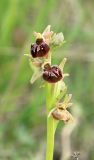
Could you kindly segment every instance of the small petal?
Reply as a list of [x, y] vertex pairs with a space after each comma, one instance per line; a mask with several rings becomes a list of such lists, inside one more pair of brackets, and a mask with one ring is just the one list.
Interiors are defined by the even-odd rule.
[[68, 107], [70, 106], [68, 105], [70, 100], [71, 100], [72, 94], [67, 95], [69, 94], [67, 94], [64, 99], [63, 103], [61, 104], [61, 108], [66, 109]]
[[31, 58], [29, 60], [29, 64], [32, 70], [33, 69], [35, 71], [39, 69], [41, 69], [42, 63], [42, 62], [39, 58], [35, 59]]
[[51, 26], [52, 25], [48, 25], [45, 29], [43, 33], [43, 34], [47, 34], [45, 33], [50, 32]]
[[32, 77], [30, 81], [32, 85], [38, 78], [42, 76], [42, 72], [40, 71], [36, 72], [32, 75]]
[[26, 56], [30, 58], [31, 58], [31, 55], [29, 54], [24, 54], [24, 56]]
[[50, 30], [51, 26], [49, 24], [44, 31], [42, 35], [44, 38], [47, 44], [49, 44], [51, 40], [53, 33], [54, 32]]
[[69, 74], [68, 73], [64, 73], [63, 76], [64, 78], [69, 76]]
[[[67, 94], [64, 98], [63, 102], [58, 102], [58, 98], [56, 102], [57, 102], [56, 108], [58, 108], [64, 110], [71, 106], [72, 106], [72, 102], [71, 104], [70, 102], [72, 95], [70, 93], [69, 95]], [[59, 96], [60, 99], [59, 100], [63, 97], [66, 92], [66, 88], [67, 89], [66, 87], [63, 95], [62, 97], [62, 94], [60, 95]], [[61, 91], [61, 93], [62, 93], [62, 92]]]
[[67, 60], [67, 58], [64, 58], [61, 62], [59, 66], [62, 71], [63, 71], [65, 64]]
[[68, 108], [74, 104], [72, 103], [68, 103], [67, 105], [67, 109]]
[[56, 100], [57, 98], [57, 101], [60, 101], [61, 99], [61, 97], [62, 99], [65, 94], [67, 90], [67, 87], [65, 86], [60, 90], [60, 94], [57, 96]]
[[74, 121], [74, 119], [72, 115], [66, 110], [65, 110], [64, 114], [65, 118], [64, 116], [65, 119], [63, 119], [65, 123], [72, 122]]
[[34, 32], [34, 37], [35, 35], [36, 39], [40, 38], [38, 39], [43, 38], [42, 34], [38, 32]]

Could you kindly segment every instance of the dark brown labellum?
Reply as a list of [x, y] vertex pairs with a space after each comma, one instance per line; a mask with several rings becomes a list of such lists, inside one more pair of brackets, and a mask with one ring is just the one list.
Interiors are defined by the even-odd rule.
[[61, 69], [57, 66], [55, 65], [51, 66], [48, 64], [47, 64], [44, 66], [43, 79], [49, 82], [50, 83], [55, 83], [61, 80], [63, 77]]
[[32, 45], [31, 46], [31, 54], [33, 58], [39, 57], [43, 57], [47, 55], [50, 49], [48, 45], [44, 42], [42, 38], [38, 39], [35, 41], [37, 42]]

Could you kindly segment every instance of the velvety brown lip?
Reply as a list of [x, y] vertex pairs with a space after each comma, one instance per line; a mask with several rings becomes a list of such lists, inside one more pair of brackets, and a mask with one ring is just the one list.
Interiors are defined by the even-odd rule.
[[57, 66], [51, 66], [53, 67], [48, 67], [47, 69], [47, 66], [44, 70], [43, 75], [43, 79], [49, 82], [50, 83], [55, 83], [62, 79], [63, 77], [62, 73], [59, 67]]
[[44, 42], [43, 39], [38, 39], [37, 38], [36, 43], [32, 44], [31, 47], [31, 54], [33, 58], [39, 57], [43, 57], [47, 55], [50, 49], [51, 48], [47, 45], [48, 44]]

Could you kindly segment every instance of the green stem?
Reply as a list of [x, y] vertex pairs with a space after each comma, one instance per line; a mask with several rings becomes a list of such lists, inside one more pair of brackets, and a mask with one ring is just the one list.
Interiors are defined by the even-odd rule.
[[46, 160], [53, 160], [53, 156], [54, 146], [54, 138], [55, 132], [57, 125], [58, 122], [55, 120], [54, 120], [52, 116], [48, 117], [49, 112], [50, 112], [52, 105], [52, 85], [47, 83], [46, 86], [46, 98], [47, 112], [47, 145], [46, 156]]
[[54, 119], [52, 117], [48, 117], [49, 112], [51, 108], [51, 87], [52, 87], [48, 82], [46, 85], [46, 99], [47, 113], [47, 143], [46, 156], [46, 160], [52, 160], [53, 158], [54, 143], [54, 131], [55, 133], [54, 128]]
[[[52, 108], [53, 103], [55, 100], [60, 91], [61, 86], [60, 84], [62, 83], [58, 83], [54, 85], [47, 83], [46, 84], [46, 98], [47, 114], [47, 143], [46, 156], [46, 160], [53, 160], [54, 144], [54, 139], [55, 131], [57, 127], [58, 121], [56, 121], [55, 118], [54, 120], [52, 116], [48, 117], [48, 115]], [[50, 63], [51, 63], [51, 51], [48, 58]]]
[[47, 147], [46, 156], [46, 160], [53, 160], [53, 156], [54, 146], [54, 136], [55, 132], [54, 119], [52, 117], [48, 117], [50, 118], [47, 118]]

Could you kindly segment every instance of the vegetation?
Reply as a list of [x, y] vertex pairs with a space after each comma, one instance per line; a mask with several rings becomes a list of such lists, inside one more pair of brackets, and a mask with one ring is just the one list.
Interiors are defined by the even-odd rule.
[[[94, 3], [93, 0], [89, 1], [77, 1], [61, 0], [57, 1], [53, 0], [49, 0], [45, 1], [41, 0], [35, 0], [31, 2], [30, 0], [1, 0], [0, 3], [0, 61], [0, 132], [0, 158], [5, 160], [9, 159], [14, 160], [27, 160], [32, 159], [30, 160], [44, 159], [45, 153], [46, 148], [44, 148], [46, 140], [46, 119], [45, 102], [45, 98], [43, 90], [39, 88], [40, 80], [35, 82], [33, 86], [29, 83], [32, 73], [28, 64], [28, 59], [24, 55], [30, 52], [30, 48], [31, 42], [35, 42], [32, 35], [34, 30], [41, 32], [50, 23], [55, 32], [63, 32], [65, 37], [66, 42], [63, 47], [63, 52], [61, 47], [59, 50], [55, 49], [54, 54], [53, 64], [55, 63], [59, 64], [62, 58], [67, 57], [68, 59], [68, 63], [65, 67], [65, 72], [69, 72], [70, 76], [69, 78], [65, 80], [69, 88], [69, 92], [73, 94], [74, 102], [73, 108], [79, 108], [78, 123], [74, 129], [70, 137], [71, 143], [71, 152], [79, 151], [80, 155], [83, 160], [93, 160], [94, 158], [93, 150], [94, 146], [94, 140], [93, 135], [94, 129], [93, 125], [94, 121], [93, 115], [94, 111], [94, 89], [93, 85], [94, 81], [94, 44], [94, 30], [93, 32], [94, 24], [93, 19], [94, 15], [93, 10]], [[59, 155], [61, 156], [62, 151], [61, 142], [62, 124], [58, 126], [56, 137], [55, 150], [55, 154], [54, 159], [59, 159]], [[73, 111], [74, 117], [78, 115], [78, 111]]]

